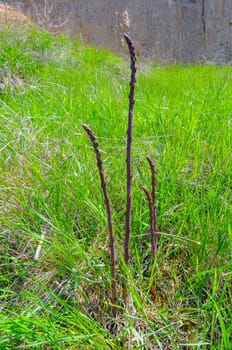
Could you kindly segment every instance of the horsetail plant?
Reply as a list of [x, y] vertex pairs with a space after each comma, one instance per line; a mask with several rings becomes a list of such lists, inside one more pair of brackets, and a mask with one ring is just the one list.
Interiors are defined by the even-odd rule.
[[157, 224], [156, 202], [156, 173], [154, 164], [153, 160], [149, 157], [147, 156], [146, 158], [149, 164], [151, 172], [151, 186], [152, 190], [151, 195], [150, 217], [151, 217], [150, 221], [151, 231], [151, 238], [152, 256], [152, 260], [153, 262], [156, 256], [157, 246], [157, 235], [158, 231]]
[[[151, 262], [153, 266], [155, 260], [157, 249], [157, 235], [158, 231], [157, 224], [156, 203], [156, 176], [154, 163], [150, 157], [146, 157], [147, 160], [149, 164], [151, 172], [151, 193], [147, 188], [143, 187], [142, 187], [147, 199], [149, 207], [150, 221], [151, 246], [151, 258], [152, 256]], [[156, 281], [154, 278], [151, 289], [152, 298], [155, 299], [156, 293]]]
[[[124, 259], [127, 266], [129, 264], [130, 250], [131, 222], [132, 196], [132, 135], [133, 123], [134, 95], [134, 91], [136, 80], [136, 65], [135, 67], [136, 59], [135, 50], [131, 39], [127, 33], [124, 37], [128, 46], [131, 60], [131, 78], [130, 83], [129, 106], [128, 118], [127, 141], [126, 157], [127, 171], [127, 185], [126, 208], [126, 221], [124, 243]], [[97, 162], [97, 166], [99, 170], [100, 179], [105, 201], [108, 222], [111, 257], [111, 265], [112, 287], [111, 285], [112, 294], [111, 301], [114, 306], [116, 303], [116, 255], [115, 243], [113, 231], [112, 211], [111, 207], [105, 179], [103, 166], [101, 158], [101, 153], [96, 136], [89, 126], [82, 124], [91, 141], [96, 155]], [[124, 279], [123, 288], [123, 293], [122, 297], [125, 307], [127, 304], [127, 293], [126, 282]], [[113, 313], [115, 313], [115, 309], [113, 306]]]
[[[127, 266], [129, 264], [130, 250], [131, 223], [132, 198], [132, 177], [133, 179], [132, 170], [132, 141], [133, 119], [133, 113], [135, 100], [134, 99], [134, 92], [136, 80], [136, 56], [134, 46], [132, 40], [128, 34], [124, 34], [124, 37], [128, 46], [131, 60], [131, 78], [130, 83], [129, 106], [128, 118], [127, 141], [126, 159], [127, 171], [127, 190], [126, 213], [126, 225], [125, 229], [124, 252], [124, 259]], [[127, 290], [125, 281], [124, 280], [123, 291], [123, 300], [125, 307], [127, 304]]]
[[89, 137], [92, 143], [96, 157], [97, 162], [97, 166], [99, 170], [100, 179], [101, 185], [103, 191], [106, 208], [108, 225], [109, 230], [110, 252], [111, 252], [110, 256], [111, 260], [111, 275], [112, 279], [111, 290], [111, 295], [112, 311], [115, 315], [115, 309], [117, 293], [116, 288], [116, 252], [114, 236], [113, 231], [112, 208], [111, 207], [107, 188], [107, 184], [105, 180], [104, 170], [102, 161], [101, 156], [101, 150], [100, 152], [98, 141], [94, 133], [88, 125], [82, 125]]

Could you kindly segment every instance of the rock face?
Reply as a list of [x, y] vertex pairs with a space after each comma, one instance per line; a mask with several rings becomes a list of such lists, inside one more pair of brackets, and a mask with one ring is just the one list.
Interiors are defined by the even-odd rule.
[[[0, 4], [0, 28], [4, 27], [6, 25], [10, 22], [12, 24], [22, 24], [27, 26], [31, 26], [32, 24], [32, 22], [25, 16], [20, 12], [18, 12], [11, 7], [9, 6]], [[0, 77], [1, 75], [1, 68], [0, 70]]]
[[30, 15], [36, 22], [51, 30], [68, 32], [73, 35], [80, 33], [84, 40], [92, 44], [110, 48], [117, 52], [123, 51], [122, 38], [123, 33], [128, 31], [135, 41], [137, 51], [140, 55], [163, 62], [177, 62], [181, 61], [191, 63], [201, 61], [209, 61], [217, 63], [232, 63], [232, 0], [226, 0], [77, 0], [8, 0], [7, 3], [23, 11], [26, 15]]

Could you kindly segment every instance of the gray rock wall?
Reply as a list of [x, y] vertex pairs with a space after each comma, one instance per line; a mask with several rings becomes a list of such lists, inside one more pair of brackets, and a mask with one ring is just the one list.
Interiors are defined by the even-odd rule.
[[175, 62], [182, 61], [186, 62], [209, 61], [220, 63], [232, 63], [232, 0], [77, 0], [7, 0], [8, 4], [14, 6], [33, 18], [36, 22], [54, 31], [63, 31], [74, 35], [79, 32], [84, 40], [92, 44], [110, 48], [117, 52], [123, 51], [122, 35], [125, 31], [129, 31], [135, 42], [137, 51], [140, 55], [164, 62]]

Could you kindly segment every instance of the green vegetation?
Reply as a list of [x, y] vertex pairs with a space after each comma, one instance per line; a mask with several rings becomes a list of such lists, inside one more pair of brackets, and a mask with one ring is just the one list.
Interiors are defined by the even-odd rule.
[[[94, 156], [90, 144], [82, 127], [82, 123], [91, 125], [100, 142], [113, 210], [113, 217], [118, 251], [122, 250], [125, 227], [125, 152], [128, 104], [129, 60], [123, 60], [106, 52], [84, 46], [79, 41], [70, 41], [66, 36], [54, 37], [43, 31], [9, 30], [0, 33], [0, 210], [0, 349], [9, 349], [231, 349], [232, 319], [231, 296], [231, 143], [232, 71], [230, 67], [199, 66], [148, 66], [140, 64], [136, 88], [136, 100], [134, 120], [133, 165], [134, 170], [131, 251], [131, 265], [124, 268], [128, 276], [130, 293], [133, 301], [127, 311], [121, 309], [122, 301], [118, 300], [119, 308], [117, 316], [112, 321], [110, 310], [110, 267], [107, 219]], [[157, 170], [157, 208], [159, 235], [156, 263], [152, 272], [148, 268], [151, 248], [149, 242], [149, 214], [145, 196], [141, 188], [150, 186], [150, 176], [146, 155], [154, 160]], [[153, 277], [155, 273], [157, 284], [157, 295], [154, 301], [149, 298]], [[33, 259], [41, 240], [41, 234], [44, 238], [38, 260]]]

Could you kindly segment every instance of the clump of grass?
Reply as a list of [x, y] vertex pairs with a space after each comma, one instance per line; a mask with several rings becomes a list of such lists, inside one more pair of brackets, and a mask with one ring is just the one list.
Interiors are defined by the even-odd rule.
[[[18, 76], [23, 80], [23, 86], [5, 87], [0, 93], [0, 169], [0, 228], [0, 287], [1, 291], [0, 348], [41, 348], [74, 349], [78, 346], [85, 349], [121, 348], [126, 339], [132, 348], [181, 349], [185, 348], [220, 349], [228, 347], [231, 329], [231, 226], [230, 190], [231, 114], [232, 105], [231, 67], [195, 66], [140, 66], [136, 91], [136, 122], [133, 129], [133, 206], [131, 226], [131, 255], [129, 267], [123, 266], [129, 282], [127, 286], [135, 307], [124, 310], [124, 323], [119, 312], [113, 323], [114, 331], [108, 313], [109, 293], [111, 289], [110, 266], [106, 251], [108, 244], [108, 225], [98, 183], [94, 179], [93, 155], [89, 151], [82, 133], [82, 124], [91, 125], [99, 140], [107, 165], [107, 184], [111, 199], [115, 235], [123, 248], [126, 188], [121, 183], [122, 175], [126, 176], [124, 159], [125, 139], [121, 137], [127, 108], [125, 79], [126, 63], [105, 51], [83, 46], [79, 41], [72, 42], [66, 37], [54, 37], [46, 33], [12, 32], [1, 34], [1, 61], [10, 68], [10, 74]], [[150, 297], [150, 288], [155, 278], [149, 271], [150, 255], [149, 209], [141, 189], [141, 183], [150, 191], [150, 173], [145, 165], [148, 153], [154, 159], [159, 179], [156, 195], [159, 224], [159, 245], [155, 260], [156, 296], [155, 303]], [[45, 236], [39, 260], [33, 260], [42, 232]], [[23, 46], [22, 55], [17, 49]]]

